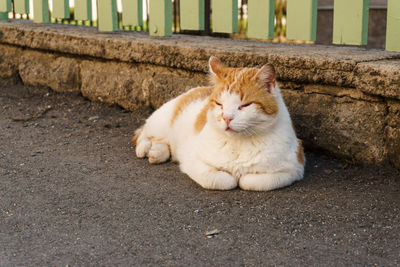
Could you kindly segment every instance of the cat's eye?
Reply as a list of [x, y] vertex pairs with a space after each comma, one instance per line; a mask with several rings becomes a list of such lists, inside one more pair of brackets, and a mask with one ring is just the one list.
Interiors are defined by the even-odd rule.
[[248, 102], [250, 103], [244, 104], [238, 107], [240, 108], [237, 109], [241, 110], [245, 107], [249, 106], [253, 103], [252, 102]]
[[214, 101], [215, 104], [222, 107], [222, 104], [216, 101]]

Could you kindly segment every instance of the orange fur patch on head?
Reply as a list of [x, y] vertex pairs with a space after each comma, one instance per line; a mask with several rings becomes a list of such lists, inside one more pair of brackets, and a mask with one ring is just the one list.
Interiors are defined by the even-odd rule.
[[227, 67], [215, 57], [212, 56], [209, 61], [210, 75], [210, 80], [214, 87], [214, 91], [213, 92], [214, 96], [218, 96], [222, 91], [228, 88], [229, 84], [233, 83], [234, 82], [236, 75], [244, 68], [231, 68]]
[[233, 68], [227, 67], [216, 58], [212, 56], [209, 61], [210, 73], [210, 79], [213, 86], [212, 91], [209, 96], [209, 102], [201, 111], [198, 115], [195, 124], [195, 128], [196, 132], [200, 132], [203, 128], [207, 121], [207, 113], [210, 108], [213, 108], [219, 105], [219, 98], [223, 91], [227, 91], [237, 93], [240, 97], [243, 104], [255, 103], [260, 111], [265, 113], [270, 116], [276, 116], [279, 111], [278, 103], [275, 98], [273, 92], [275, 85], [275, 72], [272, 65], [264, 65], [261, 69], [253, 68]]
[[267, 115], [272, 116], [276, 115], [279, 111], [278, 104], [275, 98], [268, 90], [264, 84], [257, 79], [257, 76], [260, 70], [252, 68], [253, 69], [248, 69], [238, 75], [237, 80], [232, 89], [235, 92], [240, 95], [240, 97], [242, 100], [243, 104], [252, 103], [256, 104], [260, 111], [265, 112]]
[[301, 140], [298, 140], [297, 157], [299, 163], [304, 166], [305, 160], [304, 151], [303, 147], [302, 142]]
[[171, 120], [171, 125], [173, 124], [176, 119], [181, 113], [184, 109], [186, 107], [191, 103], [195, 101], [200, 99], [201, 100], [206, 98], [210, 95], [214, 88], [210, 87], [199, 87], [194, 89], [193, 89], [189, 92], [180, 96], [175, 105], [173, 114]]
[[228, 89], [229, 85], [235, 81], [236, 77], [244, 68], [225, 68], [220, 70], [220, 71], [218, 75], [219, 76], [211, 74], [211, 81], [214, 86], [214, 87], [217, 91], [221, 91], [227, 89]]
[[270, 116], [275, 116], [279, 112], [278, 104], [273, 94], [275, 83], [275, 71], [273, 66], [269, 64], [264, 65], [261, 69], [251, 68], [231, 68], [227, 67], [216, 58], [212, 56], [209, 61], [211, 80], [214, 86], [214, 90], [210, 97], [210, 102], [218, 102], [219, 97], [224, 90], [227, 90], [239, 94], [243, 104], [253, 103], [256, 104], [260, 111], [265, 113]]

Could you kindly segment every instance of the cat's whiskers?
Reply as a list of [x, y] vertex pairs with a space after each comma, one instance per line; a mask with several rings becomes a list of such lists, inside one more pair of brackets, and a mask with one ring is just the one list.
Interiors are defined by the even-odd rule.
[[246, 133], [255, 134], [256, 134], [256, 130], [255, 132], [254, 128], [256, 125], [257, 127], [257, 123], [253, 122], [249, 121], [251, 122], [236, 122], [232, 125], [236, 130], [236, 131], [240, 132], [242, 131], [246, 131]]

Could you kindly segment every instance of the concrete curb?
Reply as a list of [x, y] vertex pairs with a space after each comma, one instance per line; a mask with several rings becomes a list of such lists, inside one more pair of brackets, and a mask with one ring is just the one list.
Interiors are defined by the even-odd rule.
[[140, 33], [127, 32], [109, 33], [99, 33], [95, 28], [60, 25], [46, 25], [20, 21], [0, 22], [0, 78], [20, 76], [24, 84], [46, 86], [58, 91], [79, 91], [88, 98], [117, 104], [131, 110], [146, 104], [156, 108], [169, 99], [194, 86], [207, 84], [207, 63], [209, 56], [214, 55], [230, 66], [260, 66], [268, 62], [275, 65], [282, 90], [300, 136], [310, 146], [323, 149], [350, 160], [356, 159], [364, 162], [381, 163], [388, 160], [400, 168], [400, 54], [354, 47], [339, 47], [275, 44], [262, 42], [179, 35], [167, 38], [156, 38]]

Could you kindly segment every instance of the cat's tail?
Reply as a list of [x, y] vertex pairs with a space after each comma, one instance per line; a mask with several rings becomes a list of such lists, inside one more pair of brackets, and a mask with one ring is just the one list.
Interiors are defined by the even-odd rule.
[[136, 148], [138, 139], [142, 132], [144, 127], [144, 125], [142, 126], [136, 130], [133, 137], [132, 137], [131, 141], [133, 145], [134, 146], [135, 146]]

